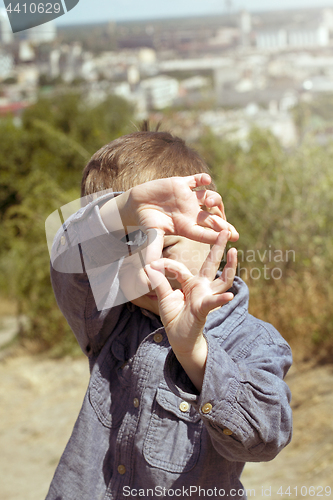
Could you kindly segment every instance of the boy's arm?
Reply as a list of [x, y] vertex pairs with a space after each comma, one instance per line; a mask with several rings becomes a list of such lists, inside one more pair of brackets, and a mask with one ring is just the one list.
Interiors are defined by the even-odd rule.
[[[119, 281], [119, 273], [125, 258], [131, 264], [129, 247], [135, 249], [141, 247], [142, 241], [126, 242], [119, 239], [129, 230], [133, 231], [139, 227], [146, 229], [151, 242], [146, 251], [145, 261], [148, 262], [153, 253], [160, 255], [160, 240], [153, 241], [156, 234], [162, 235], [166, 232], [189, 232], [195, 238], [201, 237], [201, 232], [210, 233], [209, 239], [216, 239], [216, 230], [222, 226], [230, 227], [237, 240], [238, 234], [223, 218], [224, 212], [220, 195], [210, 191], [193, 192], [192, 188], [207, 184], [211, 179], [205, 173], [185, 178], [175, 178], [152, 181], [136, 187], [111, 199], [109, 194], [91, 203], [86, 207], [80, 210], [64, 223], [53, 244], [51, 260], [51, 278], [58, 304], [79, 341], [81, 347], [86, 354], [98, 351], [106, 340], [105, 326], [107, 320], [112, 322], [127, 299], [122, 293]], [[218, 215], [211, 215], [200, 209], [203, 204], [214, 206]], [[203, 227], [211, 227], [213, 231], [208, 231]], [[105, 204], [99, 209], [100, 202]]]
[[[99, 205], [118, 193], [113, 193], [96, 200], [80, 210], [68, 219], [58, 233], [53, 244], [51, 258], [51, 280], [56, 299], [59, 306], [77, 339], [83, 352], [88, 356], [96, 355], [103, 346], [106, 340], [112, 332], [127, 299], [121, 297], [118, 275], [124, 255], [128, 255], [128, 245], [121, 241], [106, 229], [99, 213]], [[94, 297], [93, 288], [99, 293], [99, 297]], [[98, 301], [106, 307], [97, 307]]]
[[[291, 439], [292, 422], [290, 404], [290, 391], [282, 379], [291, 365], [291, 349], [274, 328], [250, 317], [243, 324], [240, 315], [245, 316], [244, 305], [239, 304], [241, 293], [237, 293], [235, 300], [230, 292], [236, 265], [236, 255], [234, 249], [229, 250], [227, 263], [220, 278], [214, 279], [227, 239], [226, 231], [222, 231], [217, 242], [211, 250], [198, 276], [193, 276], [185, 266], [169, 259], [162, 259], [145, 267], [152, 283], [164, 268], [177, 274], [177, 279], [182, 285], [182, 290], [173, 290], [164, 276], [156, 288], [160, 313], [172, 349], [165, 366], [166, 379], [172, 391], [193, 405], [199, 413], [217, 451], [230, 461], [260, 461], [271, 460]], [[235, 311], [229, 322], [225, 321], [218, 327], [219, 335], [228, 340], [223, 347], [219, 336], [215, 338], [205, 333], [206, 324], [210, 322], [209, 311], [224, 304], [227, 309]], [[233, 328], [237, 331], [229, 335]]]
[[[161, 259], [152, 263], [145, 268], [151, 283], [155, 288], [159, 303], [159, 312], [171, 346], [175, 355], [196, 388], [200, 392], [204, 377], [206, 360], [208, 351], [207, 343], [203, 333], [208, 313], [214, 309], [222, 306], [233, 299], [233, 294], [228, 291], [232, 286], [235, 275], [237, 262], [237, 253], [235, 249], [230, 249], [227, 254], [227, 263], [221, 276], [215, 279], [226, 245], [230, 237], [230, 231], [224, 230], [218, 235], [217, 242], [211, 249], [198, 274], [194, 276], [185, 265], [170, 259]], [[173, 290], [168, 281], [163, 275], [165, 270], [172, 273], [181, 285], [182, 289]]]
[[[115, 199], [111, 200], [102, 207], [100, 213], [103, 221], [108, 230], [115, 231], [115, 220], [121, 218], [123, 228], [136, 227], [143, 227], [148, 236], [148, 243], [146, 255], [146, 263], [149, 264], [153, 260], [160, 258], [163, 247], [163, 238], [165, 234], [174, 234], [205, 243], [215, 244], [220, 231], [227, 229], [231, 232], [230, 241], [237, 241], [239, 236], [234, 227], [225, 220], [224, 209], [221, 197], [217, 192], [205, 190], [204, 186], [210, 183], [212, 178], [207, 174], [197, 174], [192, 176], [182, 177], [175, 177], [155, 180], [133, 187]], [[214, 209], [214, 213], [202, 209], [203, 205], [210, 209]], [[198, 190], [193, 190], [201, 187], [204, 189]]]
[[[128, 206], [130, 190], [125, 193], [109, 193], [98, 198], [76, 212], [64, 223], [55, 238], [52, 246], [51, 257], [51, 280], [58, 305], [66, 318], [84, 353], [89, 356], [98, 353], [115, 325], [122, 309], [127, 300], [122, 293], [119, 280], [119, 272], [123, 267], [124, 259], [129, 257], [129, 248], [138, 248], [144, 241], [128, 242], [121, 240], [129, 226], [136, 226], [137, 222]], [[104, 216], [105, 224], [101, 216], [101, 212]]]
[[191, 404], [198, 412], [210, 436], [215, 449], [229, 461], [251, 462], [272, 460], [291, 440], [292, 432], [292, 413], [290, 405], [290, 391], [283, 379], [292, 362], [291, 350], [287, 344], [273, 327], [249, 316], [240, 326], [236, 319], [237, 329], [226, 322], [225, 327], [227, 331], [223, 331], [224, 323], [221, 324], [220, 337], [214, 332], [205, 334], [208, 346], [208, 352], [204, 378], [200, 395], [195, 394], [181, 366], [171, 350], [165, 365], [165, 376], [170, 389], [181, 398]]

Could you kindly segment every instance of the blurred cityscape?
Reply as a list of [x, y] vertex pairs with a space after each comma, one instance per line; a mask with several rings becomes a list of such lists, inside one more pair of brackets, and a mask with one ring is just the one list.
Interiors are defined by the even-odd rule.
[[[245, 144], [250, 129], [254, 126], [270, 130], [286, 149], [295, 146], [300, 140], [293, 111], [298, 104], [313, 101], [319, 95], [333, 93], [333, 8], [262, 12], [253, 14], [246, 11], [234, 12], [230, 9], [225, 15], [130, 22], [106, 22], [101, 24], [79, 25], [58, 28], [51, 22], [13, 36], [5, 10], [0, 10], [0, 115], [14, 114], [16, 122], [20, 124], [20, 114], [41, 95], [52, 95], [76, 90], [84, 91], [87, 100], [93, 106], [103, 101], [108, 94], [115, 94], [132, 103], [138, 121], [152, 114], [177, 113], [177, 123], [189, 140], [196, 140], [208, 126], [217, 136], [236, 140]], [[318, 124], [317, 136], [320, 142], [333, 136], [333, 128], [330, 120]]]

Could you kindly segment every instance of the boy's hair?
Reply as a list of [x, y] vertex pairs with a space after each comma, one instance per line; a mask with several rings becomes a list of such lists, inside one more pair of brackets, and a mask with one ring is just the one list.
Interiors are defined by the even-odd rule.
[[[114, 191], [126, 191], [132, 187], [151, 180], [176, 176], [186, 176], [204, 172], [210, 173], [208, 167], [197, 152], [187, 146], [183, 140], [167, 132], [149, 131], [149, 124], [144, 121], [143, 130], [123, 136], [107, 144], [94, 154], [84, 169], [81, 185], [81, 197], [110, 188]], [[217, 190], [213, 182], [205, 188]]]

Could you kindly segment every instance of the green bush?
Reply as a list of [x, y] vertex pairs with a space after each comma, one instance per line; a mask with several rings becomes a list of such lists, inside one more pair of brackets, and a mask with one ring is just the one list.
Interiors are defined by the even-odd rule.
[[293, 152], [285, 152], [274, 137], [268, 132], [253, 130], [249, 139], [249, 145], [246, 151], [235, 145], [221, 141], [211, 135], [203, 137], [200, 147], [210, 166], [219, 191], [223, 195], [228, 219], [239, 231], [241, 240], [235, 245], [239, 251], [239, 272], [251, 288], [250, 310], [256, 315], [274, 324], [291, 343], [295, 345], [301, 356], [323, 355], [330, 356], [333, 352], [333, 314], [331, 306], [333, 295], [331, 264], [333, 260], [333, 217], [332, 213], [333, 191], [333, 144], [329, 144], [325, 149], [309, 139]]
[[24, 314], [27, 319], [20, 334], [21, 340], [40, 349], [52, 349], [52, 353], [61, 354], [76, 351], [76, 342], [56, 303], [50, 283], [49, 258], [45, 234], [45, 220], [54, 211], [63, 205], [80, 197], [80, 185], [82, 169], [93, 153], [107, 142], [128, 131], [127, 126], [132, 115], [131, 109], [123, 100], [111, 96], [103, 103], [94, 107], [86, 105], [83, 97], [77, 94], [68, 94], [49, 99], [42, 99], [24, 112], [21, 127], [15, 127], [10, 119], [0, 121], [0, 134], [2, 145], [0, 156], [0, 236], [2, 244], [0, 250], [0, 294], [16, 302], [18, 314]]
[[[223, 141], [210, 134], [203, 135], [197, 147], [209, 165], [218, 188], [224, 199], [228, 219], [240, 231], [240, 239], [236, 246], [239, 252], [239, 272], [248, 284], [251, 292], [250, 311], [257, 316], [274, 324], [294, 347], [295, 355], [302, 357], [317, 356], [329, 358], [333, 352], [333, 315], [331, 306], [333, 292], [331, 271], [333, 222], [332, 207], [333, 197], [332, 142], [323, 149], [309, 135], [297, 150], [286, 152], [271, 133], [254, 129], [250, 135], [246, 150], [235, 143]], [[43, 98], [24, 112], [21, 127], [15, 127], [10, 119], [0, 121], [0, 134], [2, 145], [0, 155], [0, 293], [17, 302], [19, 313], [25, 314], [29, 320], [20, 337], [59, 354], [73, 351], [75, 342], [67, 324], [57, 306], [51, 289], [49, 273], [49, 257], [46, 244], [44, 226], [47, 216], [61, 206], [79, 197], [79, 188], [82, 169], [88, 159], [98, 148], [118, 136], [130, 131], [131, 109], [123, 100], [110, 96], [105, 102], [93, 107], [89, 105], [86, 97], [73, 92], [48, 99]]]

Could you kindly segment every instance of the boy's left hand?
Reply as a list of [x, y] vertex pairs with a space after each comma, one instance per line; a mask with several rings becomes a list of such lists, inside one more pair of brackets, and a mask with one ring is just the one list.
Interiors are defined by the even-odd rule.
[[[157, 284], [155, 288], [159, 303], [159, 312], [171, 346], [177, 358], [196, 387], [201, 390], [207, 354], [207, 344], [203, 334], [203, 330], [208, 313], [218, 307], [222, 306], [233, 299], [233, 294], [226, 291], [231, 288], [235, 276], [237, 263], [237, 251], [233, 248], [227, 252], [227, 262], [222, 273], [221, 277], [215, 279], [216, 274], [223, 256], [225, 247], [230, 237], [230, 232], [223, 229], [197, 275], [193, 275], [184, 264], [165, 258], [153, 262], [145, 268], [153, 288]], [[182, 289], [173, 290], [164, 275], [164, 269], [175, 274], [175, 277], [181, 285]]]

